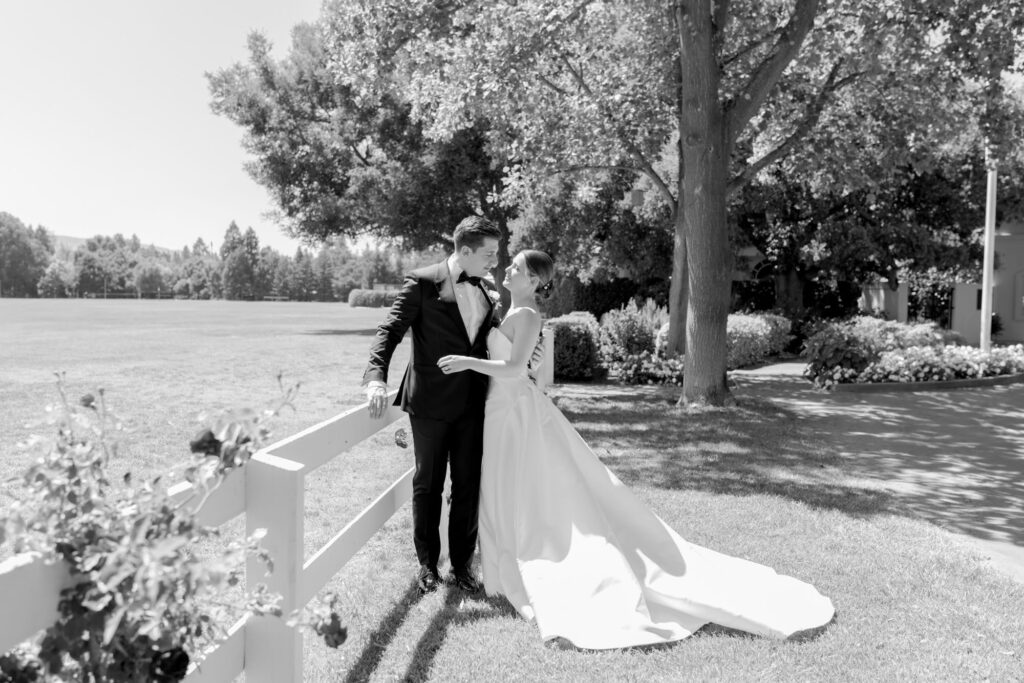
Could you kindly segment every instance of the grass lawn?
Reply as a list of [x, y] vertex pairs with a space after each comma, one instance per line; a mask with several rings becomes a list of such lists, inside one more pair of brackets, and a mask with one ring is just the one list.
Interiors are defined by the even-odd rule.
[[[663, 388], [574, 385], [556, 386], [551, 393], [605, 462], [687, 540], [765, 564], [814, 584], [837, 604], [839, 619], [815, 640], [781, 643], [710, 628], [670, 647], [594, 653], [545, 648], [532, 625], [521, 620], [502, 599], [467, 599], [447, 589], [420, 599], [414, 589], [410, 514], [402, 510], [330, 583], [344, 597], [343, 612], [351, 638], [335, 651], [306, 635], [306, 681], [440, 681], [919, 680], [1024, 680], [1024, 636], [1019, 626], [1024, 587], [987, 568], [956, 537], [919, 520], [892, 494], [868, 483], [830, 448], [830, 434], [811, 430], [783, 406], [760, 394], [740, 392], [738, 408], [683, 413], [673, 407], [674, 392]], [[198, 412], [261, 403], [276, 395], [275, 373], [303, 383], [297, 413], [283, 417], [275, 432], [282, 437], [361, 402], [359, 383], [370, 335], [384, 311], [349, 308], [343, 304], [97, 301], [0, 301], [0, 478], [19, 472], [29, 457], [13, 445], [33, 431], [24, 427], [53, 398], [51, 370], [67, 370], [70, 385], [83, 393], [102, 384], [112, 404], [135, 425], [119, 464], [138, 473], [155, 473], [186, 448]], [[411, 454], [394, 446], [390, 429], [310, 477], [307, 499], [307, 555], [410, 464]], [[392, 375], [396, 378], [409, 352], [403, 346]]]

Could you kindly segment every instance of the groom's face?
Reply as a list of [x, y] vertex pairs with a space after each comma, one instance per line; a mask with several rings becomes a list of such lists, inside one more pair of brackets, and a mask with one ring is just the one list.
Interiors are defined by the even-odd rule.
[[460, 247], [459, 262], [468, 275], [479, 277], [483, 276], [497, 266], [498, 240], [493, 238], [485, 238], [481, 246], [474, 250], [467, 246]]

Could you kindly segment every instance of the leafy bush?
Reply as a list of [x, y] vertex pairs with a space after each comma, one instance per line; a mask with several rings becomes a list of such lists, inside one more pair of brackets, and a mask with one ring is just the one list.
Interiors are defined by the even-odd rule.
[[[750, 365], [761, 361], [784, 350], [792, 338], [789, 319], [780, 315], [765, 313], [752, 313], [748, 314], [729, 314], [727, 321], [727, 368], [733, 369]], [[668, 323], [666, 322], [658, 330], [655, 341], [655, 356], [663, 357], [667, 345]]]
[[[24, 475], [14, 504], [0, 520], [0, 543], [9, 543], [14, 554], [31, 553], [66, 564], [75, 583], [62, 591], [56, 621], [28, 647], [18, 648], [0, 658], [1, 680], [34, 680], [34, 674], [45, 674], [47, 680], [86, 681], [174, 681], [183, 679], [194, 656], [226, 635], [226, 627], [246, 614], [281, 616], [278, 600], [261, 585], [242, 588], [247, 558], [256, 557], [270, 566], [270, 557], [258, 546], [260, 531], [205, 561], [198, 558], [191, 543], [219, 535], [217, 530], [199, 525], [196, 514], [231, 470], [244, 466], [269, 435], [265, 422], [291, 403], [297, 386], [284, 391], [281, 401], [263, 412], [241, 411], [216, 419], [189, 444], [193, 455], [182, 459], [172, 471], [134, 488], [130, 474], [110, 477], [111, 459], [118, 447], [109, 440], [121, 423], [106, 405], [102, 391], [69, 401], [62, 376], [57, 383], [61, 402], [50, 409], [47, 424], [56, 429], [55, 439], [34, 438], [32, 443], [41, 455]], [[178, 479], [194, 484], [190, 499], [173, 501], [166, 492], [166, 481]]]
[[400, 290], [376, 290], [354, 289], [349, 292], [348, 299], [349, 305], [353, 307], [390, 307], [394, 302]]
[[600, 349], [603, 362], [608, 363], [622, 360], [627, 357], [645, 353], [653, 354], [656, 328], [652, 328], [650, 318], [643, 315], [633, 300], [619, 309], [608, 311], [602, 317], [600, 323]]
[[784, 350], [791, 339], [790, 331], [791, 323], [787, 317], [768, 313], [753, 313], [749, 314], [729, 314], [727, 322], [727, 368], [733, 369], [757, 363]]
[[958, 335], [938, 328], [934, 323], [909, 324], [863, 316], [846, 321], [824, 323], [805, 341], [804, 354], [809, 362], [804, 374], [818, 387], [828, 387], [836, 383], [853, 382], [872, 363], [878, 360], [884, 352], [917, 347], [929, 347], [936, 348], [961, 342]]
[[848, 325], [831, 324], [824, 327], [807, 339], [805, 343], [805, 353], [809, 362], [803, 374], [818, 387], [827, 388], [837, 383], [851, 382], [877, 357], [861, 338], [852, 332]]
[[628, 384], [669, 384], [682, 385], [683, 379], [684, 361], [682, 357], [669, 359], [657, 356], [652, 352], [646, 351], [642, 353], [629, 355], [610, 364], [610, 370], [614, 372], [618, 381]]
[[584, 312], [576, 312], [548, 320], [545, 325], [553, 334], [554, 375], [556, 379], [593, 379], [601, 375], [598, 339], [599, 327], [596, 319], [592, 314]]
[[939, 381], [989, 377], [1024, 373], [1024, 344], [1010, 347], [997, 347], [988, 352], [965, 346], [924, 346], [904, 348], [882, 352], [877, 360], [871, 363], [858, 374], [855, 381], [861, 383]]

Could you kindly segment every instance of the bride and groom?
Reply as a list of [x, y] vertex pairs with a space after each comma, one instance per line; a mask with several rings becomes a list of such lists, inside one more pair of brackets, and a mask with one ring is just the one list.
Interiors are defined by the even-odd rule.
[[527, 367], [536, 358], [541, 325], [537, 304], [538, 291], [550, 287], [555, 266], [545, 253], [529, 250], [518, 253], [504, 275], [504, 285], [511, 295], [511, 307], [499, 321], [484, 275], [496, 266], [500, 232], [487, 218], [469, 217], [454, 232], [454, 253], [445, 261], [410, 273], [374, 340], [365, 377], [371, 417], [380, 417], [385, 411], [388, 369], [393, 352], [409, 328], [413, 331], [412, 354], [395, 401], [409, 414], [414, 446], [413, 509], [414, 544], [420, 567], [417, 582], [425, 593], [439, 586], [440, 520], [446, 467], [451, 466], [451, 495], [448, 534], [452, 582], [466, 592], [482, 589], [471, 568], [479, 536], [482, 588], [490, 595], [504, 595], [522, 616], [535, 622], [544, 640], [563, 639], [582, 649], [605, 649], [665, 643], [685, 638], [709, 622], [769, 637], [784, 638], [826, 625], [834, 616], [833, 604], [812, 586], [764, 566], [688, 543], [649, 509], [605, 467], [572, 426], [529, 377]]

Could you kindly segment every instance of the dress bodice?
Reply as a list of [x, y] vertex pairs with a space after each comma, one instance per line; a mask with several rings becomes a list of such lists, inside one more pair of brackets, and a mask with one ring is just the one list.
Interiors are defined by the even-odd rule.
[[489, 332], [487, 343], [488, 352], [490, 360], [509, 360], [511, 356], [512, 343], [498, 327], [493, 327]]
[[[494, 327], [489, 331], [487, 341], [488, 356], [490, 360], [509, 360], [511, 357], [512, 343], [498, 327]], [[490, 385], [493, 390], [496, 386], [518, 384], [524, 381], [529, 384], [529, 378], [525, 368], [522, 373], [514, 377], [501, 378], [491, 377]]]

